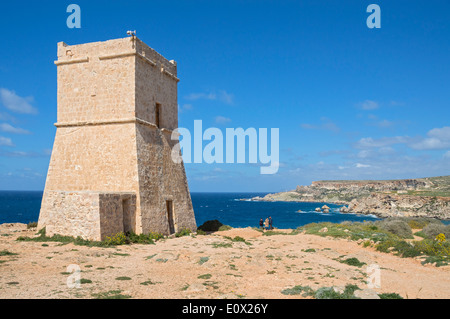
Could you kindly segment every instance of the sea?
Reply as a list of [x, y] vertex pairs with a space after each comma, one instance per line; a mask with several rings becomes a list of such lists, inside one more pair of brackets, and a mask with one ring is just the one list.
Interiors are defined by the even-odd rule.
[[[282, 229], [289, 228], [293, 229], [310, 223], [325, 222], [339, 223], [345, 221], [359, 222], [379, 220], [375, 215], [344, 214], [339, 212], [340, 205], [322, 202], [318, 203], [292, 202], [271, 202], [251, 201], [250, 198], [267, 195], [269, 193], [208, 193], [192, 192], [191, 197], [197, 224], [201, 226], [205, 221], [217, 219], [222, 223], [234, 227], [259, 227], [259, 219], [272, 217], [274, 227]], [[43, 191], [0, 191], [0, 224], [7, 223], [28, 223], [38, 221]], [[325, 205], [330, 207], [330, 213], [315, 212], [316, 208]]]

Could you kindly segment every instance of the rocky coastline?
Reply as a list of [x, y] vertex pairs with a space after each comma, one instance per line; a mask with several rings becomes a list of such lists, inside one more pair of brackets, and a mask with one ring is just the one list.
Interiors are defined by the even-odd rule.
[[397, 180], [375, 181], [320, 181], [314, 182], [309, 186], [298, 186], [295, 190], [270, 194], [263, 197], [252, 197], [251, 201], [279, 201], [302, 202], [324, 202], [345, 205], [341, 209], [341, 213], [371, 214], [382, 218], [393, 217], [429, 217], [444, 220], [450, 220], [450, 176], [428, 178]]

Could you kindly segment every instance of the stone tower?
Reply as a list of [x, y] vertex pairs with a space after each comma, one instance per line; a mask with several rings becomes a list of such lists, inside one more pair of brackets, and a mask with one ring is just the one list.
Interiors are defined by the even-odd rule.
[[58, 86], [56, 134], [43, 197], [38, 225], [39, 229], [45, 227], [48, 235], [58, 234], [94, 240], [100, 240], [120, 232], [132, 231], [138, 234], [156, 232], [167, 235], [185, 228], [196, 231], [196, 223], [183, 163], [175, 163], [171, 157], [172, 146], [178, 142], [171, 139], [172, 131], [178, 127], [177, 79], [177, 66], [175, 61], [169, 61], [134, 36], [121, 39], [70, 46], [62, 42], [58, 44], [57, 77]]

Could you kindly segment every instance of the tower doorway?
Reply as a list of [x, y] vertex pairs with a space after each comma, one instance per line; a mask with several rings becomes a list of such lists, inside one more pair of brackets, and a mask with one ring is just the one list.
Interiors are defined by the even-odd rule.
[[171, 200], [166, 200], [166, 208], [168, 220], [169, 228], [169, 233], [171, 234], [175, 233], [175, 228], [173, 210], [173, 201]]

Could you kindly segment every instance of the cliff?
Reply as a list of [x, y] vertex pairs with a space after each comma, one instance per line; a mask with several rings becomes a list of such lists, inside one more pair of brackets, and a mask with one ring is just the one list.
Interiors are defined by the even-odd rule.
[[366, 197], [352, 200], [347, 207], [341, 208], [341, 212], [368, 214], [373, 214], [382, 217], [393, 217], [397, 216], [402, 217], [430, 217], [440, 219], [450, 219], [450, 197], [432, 197], [422, 196], [400, 195], [374, 193]]
[[405, 216], [412, 217], [432, 217], [442, 219], [450, 219], [450, 176], [428, 178], [396, 180], [372, 181], [317, 181], [308, 186], [298, 186], [295, 190], [266, 195], [265, 197], [256, 197], [251, 200], [258, 201], [286, 201], [309, 202], [327, 202], [347, 205], [340, 212], [349, 213], [374, 214], [380, 217]]

